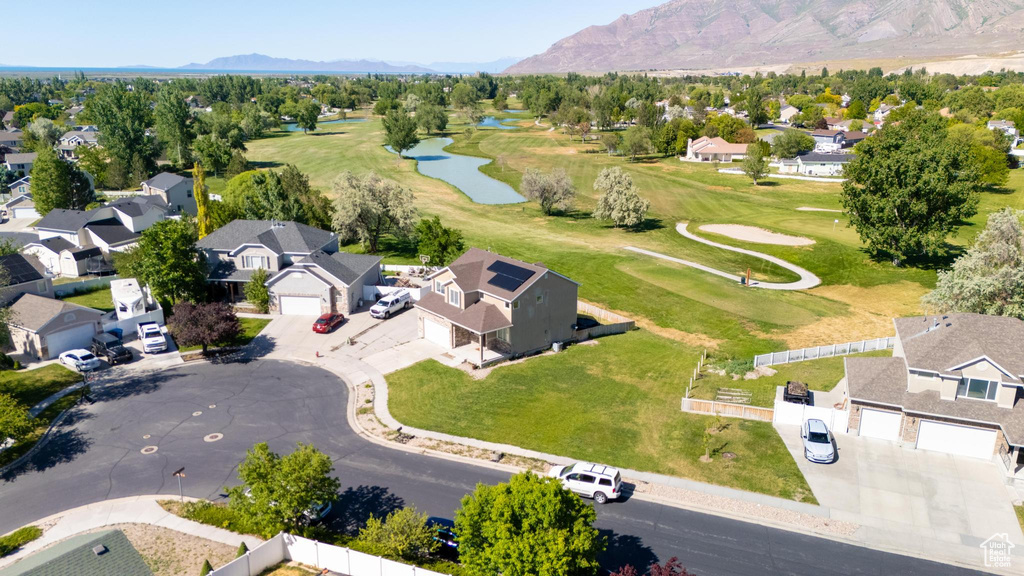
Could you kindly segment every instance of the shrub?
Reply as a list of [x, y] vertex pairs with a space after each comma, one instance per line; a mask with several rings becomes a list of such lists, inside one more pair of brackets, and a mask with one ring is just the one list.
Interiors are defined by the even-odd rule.
[[6, 556], [16, 551], [26, 544], [38, 538], [42, 535], [42, 530], [36, 526], [25, 526], [7, 535], [0, 538], [0, 557]]
[[203, 562], [200, 572], [200, 576], [205, 576], [209, 574], [214, 570], [208, 559]]
[[244, 541], [242, 542], [241, 542], [236, 553], [236, 558], [242, 557], [243, 556], [249, 551]]

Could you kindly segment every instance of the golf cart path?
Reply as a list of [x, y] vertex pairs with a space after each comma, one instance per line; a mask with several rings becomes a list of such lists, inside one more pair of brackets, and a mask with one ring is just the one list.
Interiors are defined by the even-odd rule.
[[[797, 274], [801, 278], [797, 281], [786, 283], [779, 283], [752, 281], [750, 285], [754, 287], [775, 290], [801, 290], [813, 288], [821, 283], [820, 279], [810, 271], [773, 256], [759, 252], [727, 245], [711, 241], [696, 235], [688, 231], [686, 221], [676, 224], [677, 231], [686, 238], [714, 247], [751, 256], [762, 259], [780, 266]], [[730, 280], [737, 283], [741, 282], [741, 277], [708, 266], [643, 249], [630, 246], [625, 246], [626, 250], [673, 262], [704, 271]]]

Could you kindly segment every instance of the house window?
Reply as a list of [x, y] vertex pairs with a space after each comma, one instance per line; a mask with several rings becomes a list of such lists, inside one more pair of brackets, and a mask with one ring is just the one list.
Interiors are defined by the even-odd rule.
[[453, 289], [448, 290], [448, 299], [450, 304], [454, 306], [460, 306], [460, 293]]
[[267, 269], [267, 258], [262, 256], [243, 256], [243, 268], [248, 269], [256, 269], [260, 268]]
[[508, 327], [497, 330], [494, 334], [494, 337], [498, 340], [507, 344], [511, 343], [510, 342], [510, 331]]
[[518, 309], [520, 306], [520, 300], [519, 302], [518, 300], [514, 302], [512, 306], [513, 309]]
[[538, 294], [536, 298], [537, 305], [538, 304], [542, 304], [544, 300], [543, 298], [543, 294]]
[[438, 280], [439, 281], [435, 281], [435, 292], [440, 293], [438, 294], [443, 294], [443, 287], [442, 283]]
[[957, 396], [976, 399], [995, 400], [999, 382], [970, 378], [962, 378], [958, 387]]

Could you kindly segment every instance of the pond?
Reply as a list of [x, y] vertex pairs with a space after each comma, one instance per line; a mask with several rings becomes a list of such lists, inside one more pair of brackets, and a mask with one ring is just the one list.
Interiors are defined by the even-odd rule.
[[[323, 121], [317, 123], [317, 130], [324, 126], [339, 124], [350, 123], [365, 122], [367, 118], [348, 118], [350, 119]], [[303, 130], [295, 123], [281, 123], [281, 129], [288, 132], [299, 132]]]
[[484, 117], [481, 122], [476, 125], [479, 127], [488, 127], [508, 130], [518, 128], [515, 126], [511, 126], [504, 124], [507, 122], [512, 122], [517, 121], [516, 119], [500, 120], [497, 119], [493, 116]]
[[524, 109], [519, 110], [515, 109], [505, 109], [504, 112], [510, 114], [525, 113], [529, 111]]
[[427, 176], [440, 179], [456, 187], [464, 193], [474, 202], [482, 204], [511, 204], [525, 202], [525, 198], [519, 194], [509, 185], [492, 178], [480, 171], [479, 167], [489, 163], [489, 159], [460, 155], [445, 151], [444, 147], [452, 143], [451, 138], [432, 138], [421, 141], [417, 146], [405, 152], [405, 157], [418, 160], [417, 168], [419, 172]]

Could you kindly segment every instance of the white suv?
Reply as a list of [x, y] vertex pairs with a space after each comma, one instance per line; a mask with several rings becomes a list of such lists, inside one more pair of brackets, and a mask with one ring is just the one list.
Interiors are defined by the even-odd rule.
[[564, 488], [583, 496], [593, 498], [596, 503], [603, 504], [610, 500], [618, 499], [621, 495], [620, 485], [622, 477], [617, 469], [598, 464], [586, 463], [577, 463], [570, 466], [555, 466], [548, 473], [549, 477], [560, 479]]

